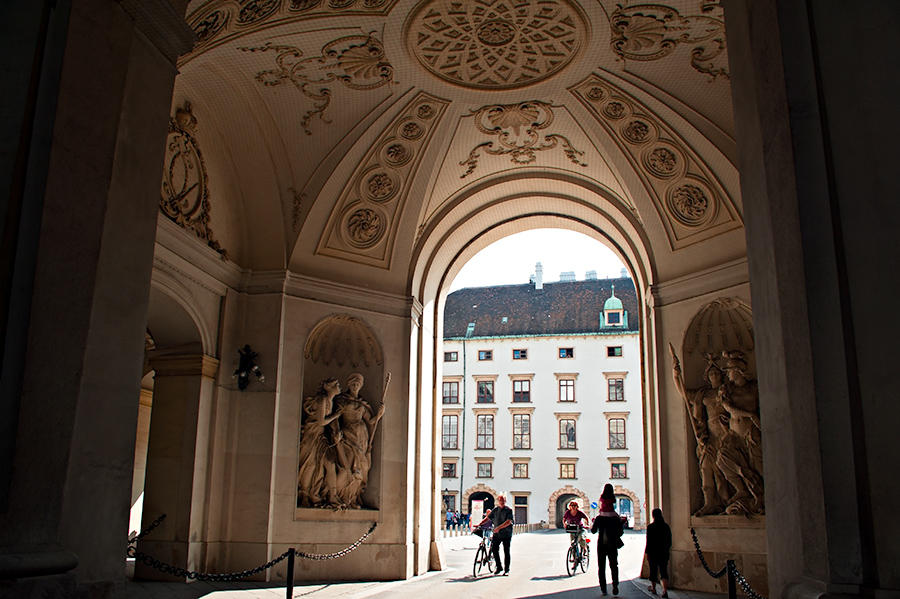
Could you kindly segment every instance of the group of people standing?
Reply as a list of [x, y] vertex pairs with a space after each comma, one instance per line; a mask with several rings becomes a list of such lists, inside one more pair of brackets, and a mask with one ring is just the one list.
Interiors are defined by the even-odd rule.
[[[606, 484], [600, 498], [600, 510], [592, 523], [584, 512], [580, 510], [576, 501], [571, 501], [563, 516], [564, 525], [578, 526], [578, 531], [571, 533], [577, 536], [582, 553], [587, 549], [582, 522], [590, 525], [591, 533], [597, 534], [598, 581], [602, 595], [607, 595], [606, 565], [609, 564], [613, 596], [619, 594], [618, 550], [625, 545], [622, 539], [624, 532], [622, 520], [614, 508], [615, 502], [614, 490], [611, 484]], [[653, 521], [647, 528], [645, 553], [650, 569], [650, 592], [656, 595], [656, 585], [661, 582], [662, 592], [661, 597], [668, 598], [668, 574], [667, 569], [672, 539], [670, 528], [664, 519], [660, 508], [652, 510]], [[502, 495], [497, 498], [497, 507], [490, 511], [479, 526], [483, 528], [492, 529], [491, 550], [496, 566], [495, 573], [508, 575], [510, 566], [510, 544], [514, 519], [513, 511], [506, 504], [506, 499]], [[504, 550], [504, 561], [501, 565], [500, 552], [501, 544]]]
[[446, 510], [446, 529], [467, 528], [469, 525], [470, 514], [466, 513], [461, 513], [457, 510]]

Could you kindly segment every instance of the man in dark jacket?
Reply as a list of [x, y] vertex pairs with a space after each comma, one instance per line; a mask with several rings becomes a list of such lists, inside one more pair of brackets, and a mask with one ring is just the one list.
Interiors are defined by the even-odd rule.
[[[510, 562], [510, 545], [513, 531], [514, 517], [512, 510], [506, 506], [506, 498], [501, 495], [497, 497], [497, 506], [489, 514], [485, 520], [490, 519], [494, 526], [494, 533], [492, 539], [492, 552], [495, 559], [496, 568], [495, 573], [500, 575], [501, 569], [504, 576], [509, 574]], [[501, 544], [503, 545], [505, 557], [505, 568], [501, 568], [500, 549]]]
[[608, 559], [612, 580], [612, 589], [613, 595], [618, 595], [618, 562], [617, 557], [618, 549], [624, 544], [621, 539], [624, 532], [621, 519], [615, 511], [601, 511], [592, 523], [591, 532], [598, 534], [597, 542], [598, 572], [599, 585], [603, 595], [607, 595], [606, 574], [606, 563]]

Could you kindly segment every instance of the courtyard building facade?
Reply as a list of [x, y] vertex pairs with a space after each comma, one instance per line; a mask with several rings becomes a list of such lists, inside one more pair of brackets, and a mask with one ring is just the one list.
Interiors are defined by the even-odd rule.
[[634, 317], [637, 307], [633, 283], [629, 278], [543, 283], [539, 262], [535, 279], [529, 284], [463, 289], [450, 294], [445, 307], [441, 423], [441, 481], [443, 509], [471, 512], [473, 499], [492, 507], [498, 493], [505, 494], [518, 523], [539, 523], [558, 528], [569, 500], [576, 500], [587, 515], [596, 515], [603, 486], [612, 482], [617, 492], [617, 508], [633, 528], [646, 526], [644, 472], [640, 334]]

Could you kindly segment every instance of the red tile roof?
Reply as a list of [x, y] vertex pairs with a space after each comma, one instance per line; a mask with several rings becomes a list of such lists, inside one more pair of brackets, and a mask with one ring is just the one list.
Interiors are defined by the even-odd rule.
[[[468, 323], [475, 322], [473, 337], [488, 336], [537, 335], [624, 331], [638, 332], [639, 314], [635, 289], [631, 278], [617, 278], [564, 282], [544, 283], [542, 290], [536, 290], [533, 284], [526, 284], [462, 289], [448, 295], [444, 313], [444, 338], [464, 337]], [[628, 327], [600, 327], [603, 303], [610, 297], [613, 284], [616, 297], [620, 298], [627, 313]]]

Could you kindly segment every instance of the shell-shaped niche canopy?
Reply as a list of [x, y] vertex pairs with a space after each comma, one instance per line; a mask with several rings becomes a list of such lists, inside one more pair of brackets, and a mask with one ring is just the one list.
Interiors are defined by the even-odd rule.
[[686, 356], [697, 353], [704, 355], [708, 353], [718, 354], [723, 350], [740, 350], [748, 353], [753, 351], [754, 345], [752, 314], [751, 308], [737, 298], [717, 298], [700, 309], [690, 322], [685, 335], [683, 349]]
[[315, 364], [322, 366], [335, 366], [341, 368], [348, 364], [354, 368], [359, 368], [383, 365], [383, 353], [380, 345], [370, 329], [361, 319], [349, 315], [338, 314], [329, 317], [317, 324], [310, 334], [304, 352], [305, 358]]

